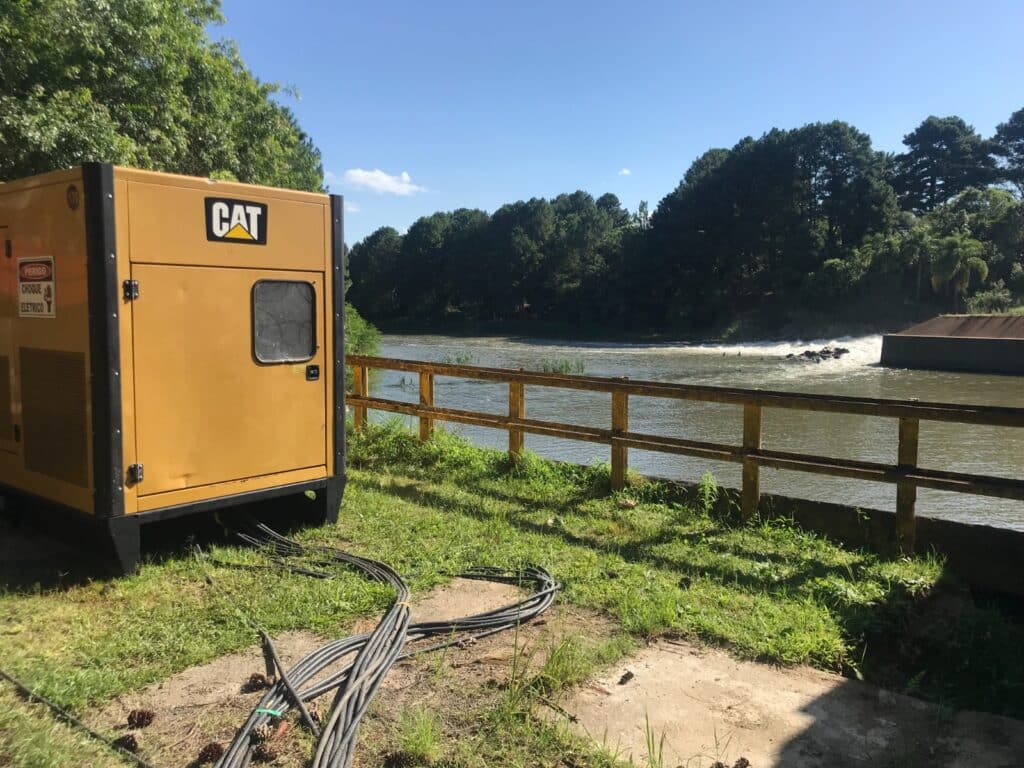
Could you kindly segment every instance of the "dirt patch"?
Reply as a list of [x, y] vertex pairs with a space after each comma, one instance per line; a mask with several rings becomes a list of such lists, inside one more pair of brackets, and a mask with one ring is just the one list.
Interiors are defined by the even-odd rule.
[[[254, 646], [244, 651], [221, 657], [209, 663], [188, 669], [160, 683], [149, 686], [137, 692], [118, 697], [88, 720], [88, 724], [115, 735], [127, 734], [129, 714], [134, 710], [150, 710], [154, 716], [151, 724], [136, 732], [141, 736], [141, 755], [160, 767], [190, 765], [205, 744], [216, 741], [226, 746], [263, 693], [259, 690], [246, 693], [242, 689], [252, 674], [266, 671], [261, 648]], [[275, 646], [284, 663], [290, 665], [325, 641], [322, 637], [309, 632], [288, 632], [274, 638]], [[300, 728], [291, 727], [279, 741], [282, 766], [302, 765], [309, 738]]]
[[[420, 710], [435, 714], [440, 722], [442, 743], [446, 749], [478, 731], [481, 716], [494, 708], [508, 689], [513, 675], [522, 678], [540, 670], [551, 651], [567, 636], [581, 636], [595, 643], [619, 633], [615, 624], [598, 614], [561, 603], [557, 603], [540, 618], [523, 626], [482, 639], [467, 646], [455, 646], [398, 663], [388, 676], [364, 723], [355, 760], [357, 768], [401, 764], [398, 740], [399, 723], [404, 712]], [[430, 617], [451, 618], [492, 609], [522, 598], [524, 591], [506, 585], [456, 579], [451, 585], [437, 589], [411, 607], [414, 620]]]
[[[579, 634], [595, 639], [615, 633], [614, 626], [605, 619], [569, 607], [555, 606], [536, 622], [460, 647], [455, 647], [398, 663], [389, 674], [363, 728], [355, 762], [361, 766], [379, 766], [396, 748], [395, 731], [403, 710], [421, 707], [440, 714], [447, 738], [463, 737], [482, 707], [502, 694], [514, 669], [520, 674], [540, 666], [551, 648], [565, 635]], [[141, 755], [162, 768], [191, 765], [204, 745], [214, 741], [226, 746], [263, 692], [243, 693], [243, 686], [252, 674], [264, 672], [263, 652], [257, 646], [181, 672], [163, 682], [117, 698], [88, 719], [89, 724], [115, 736], [129, 732], [128, 717], [133, 710], [152, 710], [153, 723], [135, 733], [141, 734]], [[490, 610], [523, 598], [525, 591], [508, 585], [458, 579], [412, 602], [412, 620], [447, 619]], [[287, 732], [273, 742], [280, 766], [304, 766], [311, 752], [312, 738], [291, 714]], [[289, 632], [275, 638], [275, 645], [287, 666], [326, 641], [308, 632]], [[370, 630], [377, 620], [369, 618], [358, 622], [353, 632]]]
[[719, 761], [731, 766], [741, 756], [749, 760], [752, 768], [778, 766], [857, 768], [864, 766], [897, 766], [938, 768], [946, 766], [990, 766], [1002, 768], [1024, 765], [1024, 723], [1012, 719], [970, 712], [951, 712], [913, 698], [805, 667], [784, 668], [737, 660], [720, 650], [701, 648], [684, 643], [660, 641], [621, 663], [575, 693], [564, 707], [579, 718], [578, 728], [623, 757], [647, 765], [648, 725], [657, 743], [663, 738], [663, 765], [705, 768]]

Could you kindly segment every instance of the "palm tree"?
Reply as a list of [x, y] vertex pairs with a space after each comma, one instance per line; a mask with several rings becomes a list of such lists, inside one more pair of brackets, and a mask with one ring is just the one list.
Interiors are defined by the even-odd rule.
[[985, 250], [984, 244], [966, 234], [959, 233], [939, 239], [931, 255], [931, 282], [934, 290], [939, 293], [943, 287], [947, 286], [952, 300], [952, 309], [955, 313], [960, 307], [962, 298], [969, 288], [972, 276], [977, 276], [980, 282], [984, 282], [988, 276], [988, 265], [983, 257]]

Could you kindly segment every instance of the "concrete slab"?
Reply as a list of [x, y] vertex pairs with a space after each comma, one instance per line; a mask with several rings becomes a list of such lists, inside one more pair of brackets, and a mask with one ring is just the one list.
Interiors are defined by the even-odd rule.
[[[659, 641], [579, 690], [564, 706], [579, 719], [575, 727], [636, 764], [706, 768], [718, 761], [729, 767], [742, 757], [750, 761], [751, 768], [778, 766], [857, 768], [864, 766], [982, 766], [1004, 768], [1024, 766], [1024, 721], [971, 712], [952, 712], [918, 700], [806, 667], [779, 667], [737, 660], [721, 650], [701, 648], [683, 643]], [[647, 722], [657, 743], [664, 737], [662, 761], [648, 763]]]

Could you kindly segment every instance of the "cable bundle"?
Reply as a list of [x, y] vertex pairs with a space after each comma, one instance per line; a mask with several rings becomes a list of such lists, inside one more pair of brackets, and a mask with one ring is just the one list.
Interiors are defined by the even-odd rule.
[[[312, 768], [344, 768], [351, 764], [360, 721], [391, 667], [400, 659], [485, 637], [528, 621], [543, 613], [552, 603], [559, 586], [545, 569], [532, 566], [514, 572], [490, 567], [473, 568], [460, 577], [521, 585], [532, 584], [535, 592], [522, 600], [490, 611], [448, 621], [409, 623], [408, 588], [398, 574], [385, 564], [327, 547], [305, 547], [262, 524], [249, 525], [237, 533], [244, 542], [266, 549], [279, 565], [292, 571], [320, 578], [329, 578], [329, 573], [310, 569], [294, 562], [295, 558], [312, 556], [319, 565], [342, 564], [356, 568], [372, 579], [392, 586], [397, 596], [373, 631], [329, 642], [306, 655], [288, 670], [283, 670], [268, 637], [263, 638], [279, 669], [276, 683], [265, 693], [218, 763], [218, 768], [249, 768], [255, 748], [254, 734], [296, 705], [318, 738]], [[321, 729], [313, 721], [304, 704], [334, 691], [334, 697]], [[447, 639], [415, 648], [408, 645], [442, 635]], [[317, 682], [311, 682], [340, 664], [344, 664]], [[471, 633], [455, 639], [457, 633]]]

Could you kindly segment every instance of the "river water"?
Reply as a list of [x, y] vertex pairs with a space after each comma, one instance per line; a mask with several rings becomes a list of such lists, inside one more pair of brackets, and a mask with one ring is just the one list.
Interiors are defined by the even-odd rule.
[[[792, 342], [725, 345], [583, 343], [495, 337], [468, 338], [425, 335], [385, 335], [380, 349], [383, 356], [429, 361], [535, 370], [562, 360], [588, 375], [828, 394], [1024, 407], [1024, 379], [1018, 377], [880, 368], [881, 336]], [[895, 464], [898, 426], [895, 419], [766, 408], [763, 413], [762, 436], [765, 448]], [[1024, 477], [1024, 429], [921, 422], [918, 463], [925, 467], [1012, 477]], [[741, 406], [630, 397], [630, 430], [738, 445], [742, 434]], [[895, 485], [762, 468], [763, 492], [886, 510], [895, 509]], [[917, 514], [1024, 530], [1024, 503], [919, 488]], [[610, 395], [526, 386], [527, 417], [608, 428], [610, 424]], [[693, 481], [709, 470], [723, 486], [739, 487], [740, 465], [630, 449], [630, 468], [643, 474]], [[507, 414], [507, 385], [439, 377], [435, 381], [435, 404], [440, 406]], [[584, 464], [610, 460], [610, 447], [527, 434], [526, 447], [542, 456]], [[382, 371], [373, 381], [372, 395], [410, 402], [418, 400], [417, 378], [407, 373]], [[507, 432], [448, 423], [447, 428], [483, 446], [507, 448]], [[842, 358], [815, 363], [787, 359], [785, 355], [828, 345], [847, 347], [851, 352]], [[372, 419], [390, 418], [391, 414], [373, 413]]]

